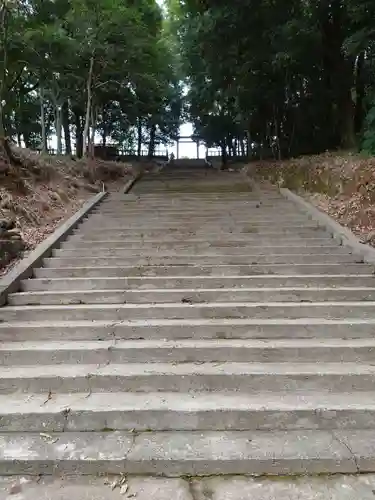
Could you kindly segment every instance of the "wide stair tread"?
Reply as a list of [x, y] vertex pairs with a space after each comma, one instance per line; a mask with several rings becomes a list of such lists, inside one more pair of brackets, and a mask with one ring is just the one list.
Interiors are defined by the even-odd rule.
[[112, 474], [173, 476], [327, 474], [375, 471], [375, 267], [334, 239], [324, 227], [273, 188], [248, 189], [239, 174], [216, 174], [205, 169], [168, 169], [156, 175], [144, 178], [129, 195], [113, 194], [107, 197], [57, 250], [22, 285], [21, 291], [10, 295], [8, 305], [0, 310], [0, 475]]

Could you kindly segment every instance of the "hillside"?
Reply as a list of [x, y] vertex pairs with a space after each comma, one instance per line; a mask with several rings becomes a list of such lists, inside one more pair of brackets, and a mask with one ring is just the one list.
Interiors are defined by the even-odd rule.
[[32, 249], [52, 232], [64, 220], [70, 217], [89, 197], [103, 189], [103, 182], [107, 189], [120, 190], [123, 186], [125, 181], [133, 172], [132, 166], [128, 164], [85, 159], [75, 161], [66, 157], [43, 156], [29, 150], [12, 147], [12, 157], [16, 160], [12, 164], [2, 161], [0, 165], [0, 274], [5, 272], [26, 252]]
[[270, 182], [297, 192], [323, 211], [327, 213], [340, 223], [349, 228], [364, 241], [375, 245], [375, 158], [370, 158], [355, 154], [341, 153], [326, 153], [321, 155], [307, 156], [286, 161], [266, 161], [253, 163], [245, 167], [248, 173], [260, 182]]

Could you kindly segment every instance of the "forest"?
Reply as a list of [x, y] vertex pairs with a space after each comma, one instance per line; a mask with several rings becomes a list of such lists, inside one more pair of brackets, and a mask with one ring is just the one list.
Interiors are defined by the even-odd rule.
[[188, 102], [190, 118], [194, 123], [196, 132], [210, 144], [220, 146], [225, 154], [232, 154], [253, 148], [283, 158], [332, 150], [361, 150], [375, 155], [375, 2], [371, 0], [234, 0], [170, 0], [168, 4], [170, 15], [182, 49], [184, 69], [189, 89]]
[[210, 147], [220, 147], [224, 161], [227, 156], [272, 156], [284, 158], [335, 150], [359, 150], [375, 155], [375, 2], [371, 0], [234, 0], [166, 0], [162, 3], [155, 0], [0, 0], [0, 138], [9, 137], [20, 145], [43, 151], [48, 151], [48, 140], [53, 134], [57, 142], [57, 153], [83, 155], [98, 136], [103, 144], [113, 143], [140, 154], [144, 146], [151, 157], [158, 145], [169, 144], [178, 133], [181, 121], [192, 121], [196, 135]]
[[98, 135], [104, 145], [110, 142], [118, 144], [121, 148], [139, 151], [146, 144], [151, 156], [157, 144], [167, 142], [178, 132], [181, 109], [181, 77], [175, 73], [175, 56], [167, 21], [160, 6], [153, 0], [0, 0], [0, 137], [10, 137], [19, 145], [46, 152], [51, 134], [55, 137], [58, 153], [71, 154], [73, 149], [79, 158]]

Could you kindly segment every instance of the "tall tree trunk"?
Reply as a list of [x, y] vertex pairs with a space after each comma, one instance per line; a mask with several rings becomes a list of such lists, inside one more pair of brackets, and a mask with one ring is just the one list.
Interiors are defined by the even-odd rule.
[[[350, 20], [347, 3], [342, 0], [332, 0], [328, 2], [320, 2], [318, 6], [320, 27], [322, 38], [322, 42], [324, 73], [324, 78], [326, 89], [327, 111], [327, 123], [325, 127], [327, 137], [326, 141], [327, 147], [340, 146], [344, 148], [351, 148], [355, 146], [354, 120], [354, 108], [352, 98], [352, 89], [354, 85], [354, 61], [352, 57], [347, 55], [342, 49], [343, 44], [347, 36], [346, 28]], [[328, 137], [331, 131], [332, 137]]]
[[69, 101], [65, 101], [63, 104], [62, 109], [62, 123], [64, 132], [65, 146], [65, 154], [70, 156], [72, 153], [71, 139], [70, 128], [69, 107]]
[[23, 140], [26, 148], [30, 149], [32, 148], [32, 144], [30, 132], [28, 131], [23, 131], [22, 136], [23, 134]]
[[40, 108], [41, 130], [41, 149], [42, 153], [47, 153], [48, 146], [47, 145], [46, 123], [45, 114], [45, 107], [44, 88], [42, 84], [40, 87], [40, 96], [39, 94], [40, 102]]
[[93, 54], [90, 59], [89, 71], [86, 86], [87, 96], [85, 122], [83, 134], [83, 153], [86, 154], [87, 152], [87, 145], [89, 138], [90, 119], [92, 100], [92, 83], [93, 77], [94, 65], [95, 59]]
[[75, 131], [76, 151], [76, 155], [78, 158], [82, 158], [83, 154], [83, 136], [82, 115], [83, 115], [78, 107], [74, 107], [73, 110], [75, 120]]
[[97, 115], [95, 106], [91, 106], [91, 135], [89, 139], [89, 154], [91, 158], [94, 158], [95, 154], [95, 139], [96, 131]]
[[363, 73], [365, 60], [365, 53], [363, 50], [358, 57], [356, 63], [356, 95], [355, 118], [355, 130], [356, 134], [360, 134], [362, 130], [364, 121], [365, 113], [364, 109], [365, 91], [365, 82]]
[[155, 152], [155, 148], [156, 130], [156, 125], [154, 124], [151, 125], [150, 134], [150, 138], [148, 152], [148, 157], [151, 158], [154, 156]]
[[55, 107], [55, 125], [57, 140], [57, 153], [58, 155], [62, 155], [63, 151], [62, 150], [62, 118], [61, 105], [62, 104], [58, 103]]
[[0, 138], [5, 138], [4, 113], [3, 104], [4, 96], [6, 88], [7, 66], [8, 55], [7, 52], [7, 42], [8, 44], [7, 35], [7, 18], [8, 14], [7, 3], [5, 0], [0, 0], [0, 39], [2, 50], [2, 55], [1, 60], [2, 62], [0, 72]]
[[237, 140], [235, 139], [231, 139], [230, 142], [230, 147], [232, 154], [231, 156], [234, 158], [238, 157], [237, 156]]
[[138, 118], [137, 129], [137, 156], [140, 157], [141, 157], [142, 151], [142, 122], [140, 118]]
[[281, 133], [280, 128], [279, 121], [277, 117], [277, 110], [275, 105], [274, 108], [274, 131], [276, 139], [275, 140], [277, 159], [281, 161], [282, 157], [280, 142], [280, 137]]
[[224, 168], [227, 166], [228, 162], [228, 158], [226, 141], [223, 141], [222, 145], [221, 143], [221, 154], [222, 164], [222, 168]]
[[243, 157], [247, 156], [246, 155], [245, 140], [243, 139], [241, 139], [240, 142], [241, 156]]
[[249, 124], [248, 130], [246, 130], [246, 143], [245, 141], [246, 147], [246, 156], [249, 157], [251, 156], [251, 139], [250, 141], [251, 136], [251, 132], [250, 123]]
[[352, 94], [351, 89], [348, 89], [342, 96], [340, 100], [340, 119], [341, 141], [341, 146], [345, 149], [352, 149], [356, 147], [356, 141], [354, 121], [354, 106], [352, 98]]

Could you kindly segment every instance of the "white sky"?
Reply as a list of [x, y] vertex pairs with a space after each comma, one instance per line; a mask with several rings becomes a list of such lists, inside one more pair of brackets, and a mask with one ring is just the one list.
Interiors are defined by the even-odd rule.
[[[196, 143], [180, 143], [179, 148], [179, 157], [197, 158], [197, 152]], [[193, 127], [191, 123], [185, 123], [180, 128], [180, 136], [191, 136], [193, 133]], [[205, 158], [206, 150], [205, 146], [201, 145], [199, 149], [199, 158]], [[176, 158], [177, 156], [177, 147], [175, 143], [173, 146], [168, 148], [169, 152], [173, 152]]]
[[[180, 143], [179, 148], [179, 157], [182, 158], [182, 157], [195, 158], [197, 157], [197, 152], [196, 143], [190, 142], [192, 143]], [[180, 136], [191, 136], [193, 133], [193, 127], [191, 123], [185, 123], [180, 128]], [[162, 145], [157, 148], [161, 150], [168, 149], [169, 154], [173, 153], [177, 158], [177, 146], [175, 142], [172, 146], [163, 147]], [[51, 149], [57, 149], [57, 142], [56, 137], [53, 133], [48, 142]], [[205, 158], [206, 152], [205, 146], [201, 145], [199, 149], [199, 158]], [[101, 144], [101, 138], [98, 134], [96, 137], [96, 144]], [[74, 139], [72, 136], [73, 144], [74, 149]], [[64, 136], [63, 138], [63, 146], [64, 144]]]

